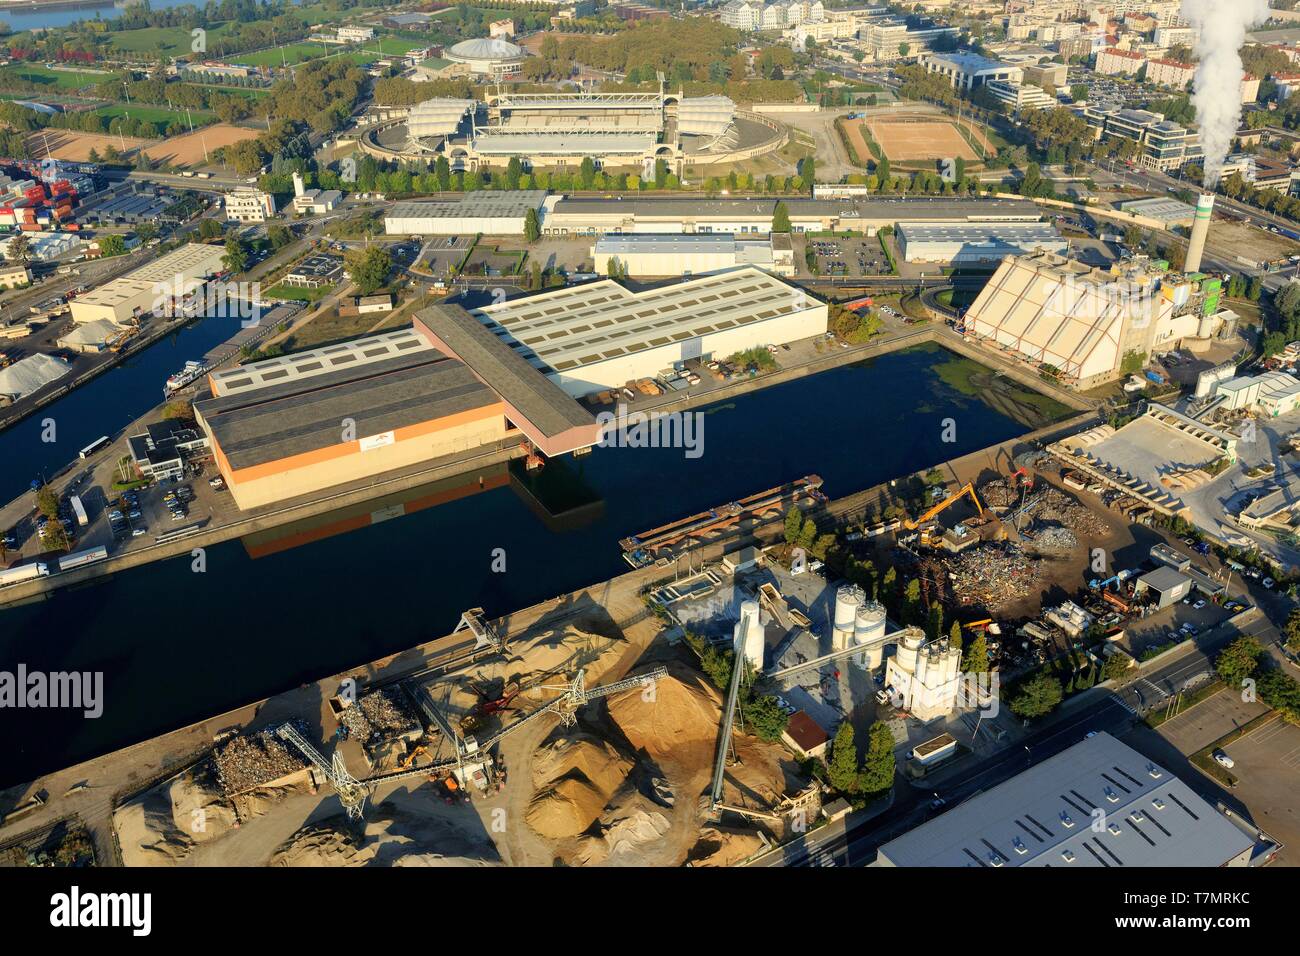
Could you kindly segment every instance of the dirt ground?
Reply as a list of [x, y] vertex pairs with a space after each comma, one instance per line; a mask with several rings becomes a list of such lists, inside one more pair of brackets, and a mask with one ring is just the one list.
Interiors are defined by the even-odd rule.
[[124, 154], [133, 152], [140, 147], [147, 146], [151, 140], [94, 133], [50, 129], [32, 133], [26, 138], [30, 155], [74, 161], [88, 161], [92, 149], [102, 156], [110, 145]]
[[1239, 222], [1219, 219], [1214, 221], [1207, 238], [1207, 247], [1233, 256], [1240, 255], [1259, 262], [1267, 261], [1295, 254], [1300, 250], [1300, 244], [1283, 236]]
[[208, 154], [219, 148], [255, 138], [259, 131], [226, 124], [218, 124], [199, 129], [187, 134], [169, 139], [159, 144], [147, 148], [143, 151], [152, 160], [166, 162], [176, 166], [205, 165], [205, 147]]
[[968, 160], [978, 160], [978, 155], [967, 141], [952, 123], [944, 121], [888, 121], [881, 118], [850, 122], [848, 126], [856, 149], [860, 149], [860, 155], [870, 155], [861, 136], [860, 126], [865, 123], [872, 136], [884, 151], [890, 161], [932, 160], [938, 157], [963, 157]]

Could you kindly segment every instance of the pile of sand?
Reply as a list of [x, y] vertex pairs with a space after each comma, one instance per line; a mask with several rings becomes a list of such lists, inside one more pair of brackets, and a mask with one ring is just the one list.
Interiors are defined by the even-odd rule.
[[728, 828], [706, 827], [701, 830], [699, 840], [690, 852], [688, 858], [693, 867], [722, 867], [735, 865], [749, 857], [763, 848], [763, 841], [756, 832], [749, 832]]
[[342, 816], [304, 827], [296, 832], [275, 851], [267, 863], [271, 866], [292, 867], [430, 866], [494, 866], [495, 851], [489, 842], [477, 842], [453, 821], [386, 801], [367, 810], [364, 832], [358, 835]]
[[584, 836], [574, 845], [569, 861], [573, 865], [645, 866], [650, 865], [646, 854], [653, 854], [664, 846], [665, 837], [673, 827], [670, 820], [640, 795], [634, 796], [620, 805], [609, 807], [601, 816], [598, 833]]
[[678, 666], [671, 666], [667, 677], [658, 681], [648, 690], [637, 688], [609, 698], [608, 709], [610, 716], [633, 747], [661, 765], [668, 764], [684, 768], [707, 766], [713, 758], [721, 717], [721, 699], [699, 674]]
[[156, 785], [115, 810], [113, 821], [124, 861], [127, 866], [166, 866], [182, 861], [199, 845], [222, 836], [236, 825], [236, 811], [224, 798], [206, 763]]
[[526, 821], [535, 832], [544, 837], [559, 839], [575, 836], [584, 831], [598, 818], [615, 792], [621, 787], [632, 767], [632, 762], [622, 755], [609, 743], [588, 733], [579, 732], [559, 737], [534, 757], [532, 764], [535, 793], [526, 812]]

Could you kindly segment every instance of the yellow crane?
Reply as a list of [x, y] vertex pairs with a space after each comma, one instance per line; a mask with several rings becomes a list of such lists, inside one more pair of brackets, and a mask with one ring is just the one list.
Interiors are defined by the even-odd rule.
[[935, 504], [920, 516], [914, 519], [908, 519], [903, 522], [903, 526], [908, 530], [913, 530], [933, 519], [954, 503], [964, 496], [969, 495], [976, 508], [979, 515], [983, 515], [984, 510], [972, 483], [968, 482], [956, 493]]

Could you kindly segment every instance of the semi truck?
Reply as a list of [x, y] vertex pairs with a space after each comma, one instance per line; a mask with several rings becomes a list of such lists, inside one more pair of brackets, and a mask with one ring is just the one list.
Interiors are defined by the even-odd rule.
[[49, 575], [50, 571], [47, 565], [41, 562], [35, 562], [0, 570], [0, 587], [40, 577]]
[[103, 546], [69, 554], [59, 559], [58, 567], [60, 571], [67, 571], [103, 560], [108, 557], [107, 547]]
[[88, 517], [82, 502], [77, 494], [70, 497], [70, 505], [75, 516], [78, 526], [84, 528], [88, 526], [89, 522]]

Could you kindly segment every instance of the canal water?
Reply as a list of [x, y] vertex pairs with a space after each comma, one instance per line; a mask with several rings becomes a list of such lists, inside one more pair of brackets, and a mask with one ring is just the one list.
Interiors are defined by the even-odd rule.
[[[88, 3], [72, 8], [63, 7], [27, 9], [0, 10], [0, 19], [9, 24], [12, 31], [16, 33], [35, 28], [48, 28], [63, 27], [79, 21], [117, 19], [123, 11], [111, 0], [106, 0], [102, 3]], [[187, 5], [195, 6], [201, 9], [205, 4], [200, 0], [150, 0], [150, 9], [157, 11]]]
[[[415, 512], [327, 537], [321, 527], [274, 545], [233, 541], [208, 549], [206, 572], [194, 573], [188, 556], [132, 570], [43, 602], [0, 612], [0, 658], [7, 670], [21, 660], [31, 670], [103, 671], [104, 714], [96, 720], [65, 712], [0, 711], [7, 754], [0, 783], [23, 780], [445, 634], [463, 609], [480, 605], [493, 617], [624, 572], [618, 539], [810, 473], [821, 475], [832, 499], [1016, 436], [1069, 411], [993, 376], [980, 366], [936, 346], [922, 346], [762, 389], [703, 408], [703, 454], [689, 459], [680, 448], [599, 448], [583, 459], [565, 459], [575, 508], [570, 521], [552, 521], [514, 484], [497, 473], [468, 475], [457, 493], [433, 492]], [[955, 442], [943, 441], [946, 420], [951, 418]], [[351, 515], [339, 515], [340, 527], [357, 523]], [[504, 573], [492, 568], [503, 553]]]

